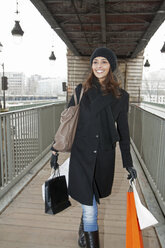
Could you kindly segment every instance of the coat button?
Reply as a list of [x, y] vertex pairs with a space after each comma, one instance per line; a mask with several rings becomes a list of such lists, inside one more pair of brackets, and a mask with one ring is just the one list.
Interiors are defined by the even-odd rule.
[[99, 138], [99, 135], [97, 133], [96, 138]]
[[97, 153], [96, 149], [95, 151], [94, 149], [93, 153]]

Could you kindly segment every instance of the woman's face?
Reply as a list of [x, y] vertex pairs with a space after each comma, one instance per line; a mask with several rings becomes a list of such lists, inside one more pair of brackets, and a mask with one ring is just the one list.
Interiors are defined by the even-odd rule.
[[92, 69], [94, 74], [99, 80], [101, 82], [105, 79], [110, 69], [110, 65], [107, 59], [103, 57], [97, 57], [93, 59], [92, 65]]

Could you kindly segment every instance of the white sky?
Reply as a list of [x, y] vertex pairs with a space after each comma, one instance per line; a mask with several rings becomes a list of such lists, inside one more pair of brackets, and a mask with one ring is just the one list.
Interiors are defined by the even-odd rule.
[[[62, 40], [58, 37], [38, 11], [29, 0], [19, 0], [20, 20], [20, 24], [24, 32], [23, 38], [21, 44], [17, 45], [13, 42], [13, 37], [11, 31], [14, 26], [15, 15], [14, 13], [16, 9], [16, 0], [0, 0], [0, 41], [3, 45], [3, 51], [0, 55], [0, 61], [1, 65], [4, 61], [5, 67], [5, 71], [13, 71], [24, 72], [28, 76], [35, 74], [40, 74], [44, 76], [61, 76], [67, 77], [66, 47]], [[159, 29], [150, 41], [148, 45], [146, 50], [145, 55], [148, 54], [147, 58], [148, 58], [151, 65], [150, 70], [153, 70], [165, 67], [160, 50], [165, 40], [165, 22]], [[48, 59], [51, 53], [52, 45], [54, 45], [54, 50], [56, 57], [56, 61], [52, 62]]]
[[144, 56], [149, 60], [150, 66], [150, 71], [154, 70], [165, 69], [165, 54], [161, 53], [160, 51], [165, 41], [165, 20], [164, 23], [163, 23], [152, 37], [149, 42], [146, 48], [145, 49]]
[[[14, 43], [13, 38], [11, 31], [13, 29], [15, 22], [16, 1], [14, 0], [0, 0], [0, 41], [3, 46], [3, 52], [0, 53], [0, 61], [1, 65], [4, 61], [5, 71], [13, 71], [24, 72], [28, 76], [35, 74], [40, 74], [44, 76], [61, 76], [66, 77], [67, 73], [66, 52], [66, 46], [63, 41], [59, 38], [42, 16], [30, 1], [31, 0], [19, 0], [20, 20], [20, 24], [24, 32], [21, 44]], [[56, 58], [56, 61], [50, 61], [49, 58], [52, 49], [52, 45], [54, 46], [54, 50]]]

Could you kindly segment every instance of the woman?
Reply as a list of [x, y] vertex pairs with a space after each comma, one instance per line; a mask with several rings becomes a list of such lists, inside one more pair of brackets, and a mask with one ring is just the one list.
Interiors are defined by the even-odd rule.
[[[128, 179], [136, 179], [136, 171], [133, 167], [130, 151], [130, 140], [127, 115], [129, 103], [129, 96], [127, 92], [119, 87], [119, 83], [114, 80], [113, 73], [117, 66], [117, 60], [115, 54], [109, 49], [101, 47], [96, 49], [91, 56], [90, 62], [91, 66], [91, 73], [85, 84], [79, 84], [76, 89], [77, 98], [79, 98], [82, 86], [84, 89], [84, 93], [80, 105], [80, 113], [75, 137], [71, 152], [69, 172], [69, 182], [68, 191], [70, 196], [82, 204], [82, 216], [79, 231], [79, 240], [78, 242], [80, 247], [95, 248], [99, 248], [99, 238], [97, 218], [97, 203], [99, 203], [99, 199], [110, 195], [113, 183], [115, 162], [115, 152], [116, 142], [119, 141], [123, 164], [123, 167], [127, 169], [129, 173]], [[68, 106], [68, 107], [74, 105], [74, 98], [72, 97]]]

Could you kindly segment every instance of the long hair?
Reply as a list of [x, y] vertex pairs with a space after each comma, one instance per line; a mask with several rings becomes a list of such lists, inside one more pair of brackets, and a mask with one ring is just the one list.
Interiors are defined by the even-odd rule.
[[[120, 93], [119, 88], [120, 84], [116, 79], [115, 81], [114, 76], [112, 72], [111, 67], [104, 81], [100, 84], [101, 88], [102, 91], [104, 95], [108, 94], [108, 93], [112, 92], [115, 97], [118, 98], [120, 97]], [[83, 83], [84, 91], [86, 91], [90, 88], [92, 88], [94, 80], [96, 80], [97, 79], [93, 72], [93, 70], [92, 69], [86, 81]]]

